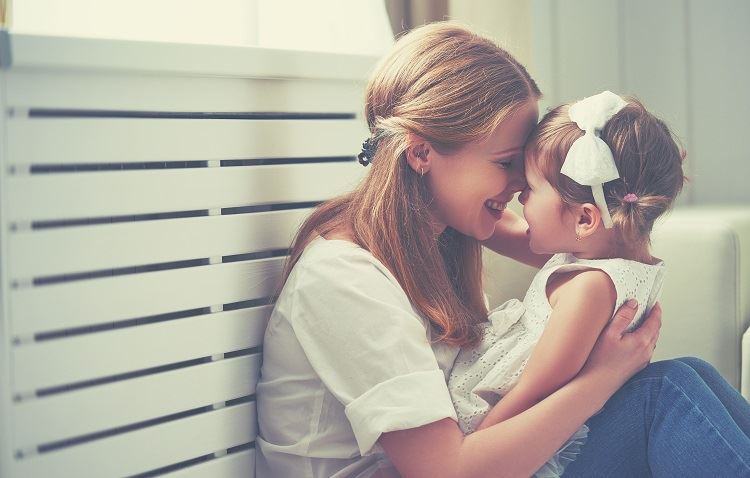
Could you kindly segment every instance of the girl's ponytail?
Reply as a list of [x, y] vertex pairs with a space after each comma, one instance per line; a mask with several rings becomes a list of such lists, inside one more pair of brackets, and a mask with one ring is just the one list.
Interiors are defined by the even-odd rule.
[[[665, 124], [651, 113], [635, 98], [624, 98], [628, 104], [610, 118], [600, 133], [600, 138], [610, 147], [620, 178], [603, 184], [603, 191], [614, 228], [621, 233], [621, 240], [632, 247], [647, 245], [654, 222], [671, 207], [682, 188], [685, 179], [682, 168], [685, 154]], [[570, 207], [585, 203], [594, 203], [591, 187], [581, 185], [559, 172], [573, 143], [585, 133], [570, 119], [569, 106], [564, 105], [551, 110], [540, 122], [528, 142], [527, 149], [533, 152], [537, 168], [560, 195], [564, 204]]]

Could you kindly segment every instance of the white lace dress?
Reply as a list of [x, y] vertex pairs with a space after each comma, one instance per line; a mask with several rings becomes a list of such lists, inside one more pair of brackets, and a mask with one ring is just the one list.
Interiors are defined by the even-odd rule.
[[[483, 338], [478, 345], [462, 349], [456, 360], [449, 379], [449, 388], [462, 431], [466, 434], [472, 433], [493, 406], [517, 383], [536, 344], [540, 338], [552, 311], [547, 298], [546, 289], [549, 278], [556, 273], [592, 269], [599, 269], [608, 274], [614, 283], [617, 294], [616, 311], [627, 299], [634, 298], [647, 307], [641, 307], [630, 328], [634, 329], [646, 315], [657, 299], [662, 285], [664, 268], [663, 261], [653, 265], [622, 259], [604, 259], [592, 260], [580, 259], [571, 254], [563, 253], [554, 255], [535, 276], [523, 302], [513, 299], [491, 311], [488, 322], [484, 324]], [[533, 476], [540, 477], [554, 477], [562, 475], [566, 465], [575, 459], [586, 440], [588, 429], [584, 424], [572, 438]]]

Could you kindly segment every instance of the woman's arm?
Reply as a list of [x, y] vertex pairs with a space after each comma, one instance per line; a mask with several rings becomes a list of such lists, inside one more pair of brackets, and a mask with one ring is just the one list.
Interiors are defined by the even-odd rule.
[[521, 413], [564, 385], [580, 372], [599, 335], [612, 315], [617, 296], [614, 285], [606, 273], [597, 269], [564, 275], [556, 278], [550, 302], [553, 310], [545, 329], [528, 362], [518, 383], [489, 413], [478, 428], [480, 430]]
[[528, 225], [523, 218], [511, 210], [506, 208], [500, 220], [496, 223], [493, 235], [488, 239], [482, 242], [484, 246], [500, 254], [534, 267], [541, 268], [549, 259], [551, 255], [541, 255], [533, 253], [529, 247]]
[[445, 419], [416, 428], [385, 433], [378, 440], [403, 478], [421, 478], [506, 476], [510, 477], [529, 476], [545, 463], [587, 419], [604, 406], [607, 400], [625, 381], [648, 363], [653, 352], [661, 323], [659, 306], [655, 306], [649, 319], [636, 332], [626, 334], [625, 330], [634, 317], [635, 309], [623, 306], [599, 337], [583, 369], [574, 379], [537, 404], [514, 417], [465, 437], [453, 420]]

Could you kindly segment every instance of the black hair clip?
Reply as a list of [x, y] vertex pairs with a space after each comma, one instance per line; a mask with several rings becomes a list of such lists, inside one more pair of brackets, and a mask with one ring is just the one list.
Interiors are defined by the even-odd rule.
[[371, 163], [374, 156], [376, 147], [375, 142], [373, 138], [367, 138], [362, 144], [362, 149], [357, 157], [359, 161], [363, 166], [367, 166]]

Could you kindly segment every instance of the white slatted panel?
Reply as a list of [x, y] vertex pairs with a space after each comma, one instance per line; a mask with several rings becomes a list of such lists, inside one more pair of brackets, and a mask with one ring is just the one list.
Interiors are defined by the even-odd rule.
[[277, 291], [284, 258], [271, 258], [254, 261], [211, 265], [62, 283], [37, 287], [26, 287], [11, 291], [11, 330], [14, 335], [23, 336], [36, 333], [98, 324], [237, 302], [272, 296]]
[[[112, 429], [254, 394], [260, 367], [261, 354], [253, 354], [174, 370], [53, 395], [21, 403], [17, 407], [13, 425], [17, 446], [25, 448], [41, 443], [49, 443], [92, 433], [101, 430]], [[67, 410], [66, 414], [60, 414], [60, 410]]]
[[42, 72], [36, 71], [13, 71], [8, 75], [7, 84], [8, 95], [14, 108], [98, 109], [111, 110], [183, 112], [217, 112], [278, 111], [352, 113], [361, 109], [363, 89], [361, 83], [341, 80], [282, 79], [163, 76], [154, 74], [126, 72], [122, 73], [50, 70]]
[[10, 219], [14, 221], [59, 219], [142, 214], [244, 206], [285, 202], [319, 201], [354, 187], [362, 174], [360, 165], [350, 162], [340, 163], [300, 164], [291, 165], [199, 168], [113, 172], [91, 172], [76, 174], [53, 174], [13, 176], [7, 182], [9, 200], [11, 204]]
[[254, 394], [259, 371], [263, 335], [277, 288], [286, 250], [297, 227], [311, 211], [309, 206], [353, 188], [366, 170], [352, 160], [367, 132], [360, 114], [364, 75], [374, 62], [373, 58], [216, 47], [165, 45], [21, 36], [13, 48], [13, 67], [1, 71], [2, 112], [0, 237], [2, 292], [2, 380], [4, 385], [0, 475], [12, 478], [32, 476], [113, 476], [228, 477], [254, 476], [256, 424]]
[[[267, 158], [318, 157], [332, 156], [353, 156], [358, 153], [358, 140], [361, 136], [361, 124], [356, 120], [306, 120], [174, 119], [141, 118], [133, 119], [106, 118], [88, 119], [33, 118], [8, 121], [9, 156], [22, 164], [44, 164], [50, 162], [57, 164], [154, 162]], [[287, 141], [292, 137], [298, 140]]]
[[117, 224], [104, 224], [93, 227], [88, 226], [20, 231], [10, 236], [10, 248], [15, 252], [9, 259], [9, 269], [12, 277], [36, 277], [130, 266], [136, 264], [146, 264], [239, 254], [255, 251], [282, 249], [288, 247], [297, 228], [310, 211], [308, 208], [295, 210], [165, 220], [145, 221]]
[[57, 478], [66, 478], [124, 476], [149, 471], [243, 444], [252, 440], [257, 432], [257, 424], [255, 414], [255, 402], [229, 407], [154, 426], [29, 457], [15, 463], [13, 468], [18, 477], [38, 477], [53, 476]]
[[253, 470], [255, 465], [255, 450], [246, 450], [209, 461], [164, 475], [165, 478], [203, 478], [207, 477], [216, 478], [235, 478], [248, 476], [248, 470]]
[[[228, 352], [257, 347], [262, 344], [264, 329], [271, 311], [271, 306], [260, 307], [215, 313], [91, 334], [83, 334], [60, 340], [49, 340], [22, 345], [14, 348], [13, 355], [16, 370], [15, 389], [21, 393], [44, 388], [79, 382], [157, 367], [161, 365], [177, 363]], [[96, 356], [103, 360], [91, 360]]]

